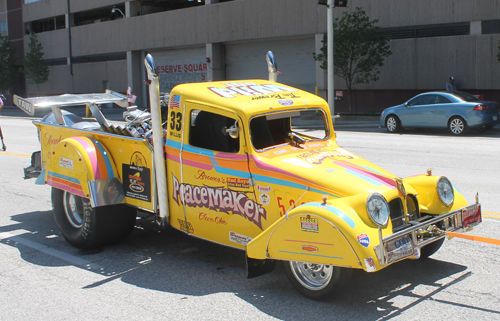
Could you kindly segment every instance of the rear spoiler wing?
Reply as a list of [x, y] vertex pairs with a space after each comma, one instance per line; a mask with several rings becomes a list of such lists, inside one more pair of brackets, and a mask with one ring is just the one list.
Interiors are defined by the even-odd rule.
[[64, 120], [61, 112], [59, 108], [82, 105], [86, 105], [89, 107], [97, 121], [102, 125], [109, 125], [101, 112], [97, 106], [98, 104], [114, 103], [121, 107], [125, 108], [128, 107], [128, 96], [107, 89], [105, 93], [93, 94], [66, 94], [58, 96], [50, 96], [27, 98], [22, 98], [16, 95], [13, 96], [13, 100], [14, 104], [30, 116], [33, 116], [38, 109], [51, 108], [51, 109], [55, 116], [58, 124], [64, 125]]

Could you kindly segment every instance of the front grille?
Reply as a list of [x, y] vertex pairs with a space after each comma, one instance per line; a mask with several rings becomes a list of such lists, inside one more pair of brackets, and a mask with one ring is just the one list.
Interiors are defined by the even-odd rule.
[[403, 206], [402, 202], [400, 198], [397, 198], [389, 202], [390, 214], [391, 219], [392, 223], [394, 229], [404, 224], [403, 217], [404, 213]]

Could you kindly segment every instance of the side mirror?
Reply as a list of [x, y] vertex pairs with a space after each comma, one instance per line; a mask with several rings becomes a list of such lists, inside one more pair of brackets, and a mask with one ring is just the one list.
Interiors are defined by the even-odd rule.
[[228, 134], [231, 138], [235, 139], [238, 138], [239, 134], [239, 131], [242, 129], [238, 127], [238, 120], [236, 120], [234, 126], [233, 124], [230, 128], [224, 127], [222, 130], [222, 131], [225, 135]]
[[412, 106], [407, 102], [404, 104], [405, 106], [406, 107]]

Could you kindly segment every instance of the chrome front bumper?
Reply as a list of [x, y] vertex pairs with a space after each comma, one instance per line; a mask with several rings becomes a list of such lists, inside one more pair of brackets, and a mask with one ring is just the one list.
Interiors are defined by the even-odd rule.
[[[382, 230], [379, 228], [380, 245], [376, 246], [375, 249], [380, 265], [385, 266], [410, 257], [419, 258], [421, 248], [444, 237], [448, 231], [460, 231], [465, 232], [482, 222], [481, 207], [480, 203], [476, 203], [454, 211], [431, 219], [403, 230], [397, 232], [382, 239]], [[438, 229], [437, 225], [439, 222], [441, 226]]]

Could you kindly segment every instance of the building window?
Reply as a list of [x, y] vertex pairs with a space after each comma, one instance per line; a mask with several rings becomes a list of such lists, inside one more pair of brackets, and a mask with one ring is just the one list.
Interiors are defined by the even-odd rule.
[[55, 17], [33, 21], [26, 24], [26, 33], [28, 34], [31, 32], [38, 33], [56, 30], [60, 29], [64, 29], [66, 25], [65, 22], [65, 15], [61, 15]]
[[7, 22], [6, 21], [4, 22], [0, 22], [0, 33], [7, 32], [8, 30], [7, 26]]
[[454, 36], [463, 35], [470, 35], [470, 22], [464, 23], [439, 24], [435, 25], [415, 26], [404, 27], [388, 28], [379, 29], [381, 30], [379, 32], [385, 35], [391, 39], [423, 38], [432, 37]]
[[482, 21], [481, 25], [482, 29], [482, 34], [493, 34], [500, 33], [500, 20], [484, 20], [486, 21]]

